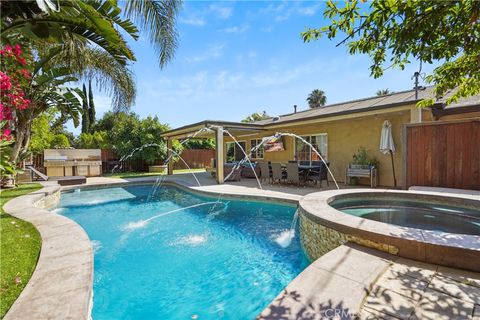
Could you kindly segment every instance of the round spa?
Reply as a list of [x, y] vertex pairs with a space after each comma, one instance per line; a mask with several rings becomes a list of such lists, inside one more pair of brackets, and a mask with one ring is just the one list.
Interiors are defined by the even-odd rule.
[[349, 241], [407, 258], [447, 266], [480, 271], [480, 197], [463, 195], [447, 196], [441, 193], [388, 190], [356, 189], [354, 190], [336, 190], [313, 193], [302, 198], [299, 205], [301, 238], [302, 244], [310, 259], [315, 259], [341, 244]]

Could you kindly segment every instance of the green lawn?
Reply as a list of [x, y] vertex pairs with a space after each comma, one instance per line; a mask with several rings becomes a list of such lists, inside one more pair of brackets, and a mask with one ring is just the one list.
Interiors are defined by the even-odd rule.
[[35, 268], [40, 251], [41, 245], [41, 238], [39, 233], [31, 223], [12, 217], [4, 212], [3, 206], [7, 201], [24, 194], [40, 189], [42, 186], [36, 183], [21, 185], [14, 189], [5, 189], [0, 191], [0, 319], [4, 316], [23, 289], [30, 278]]
[[[151, 176], [156, 176], [165, 175], [161, 173], [157, 173], [151, 172], [153, 173], [147, 172], [125, 172], [123, 173], [106, 174], [102, 175], [105, 177], [120, 178], [137, 178]], [[180, 169], [178, 170], [174, 170], [174, 174], [179, 174], [192, 172], [188, 169]], [[191, 170], [195, 173], [201, 172], [205, 172], [205, 169], [193, 169]]]

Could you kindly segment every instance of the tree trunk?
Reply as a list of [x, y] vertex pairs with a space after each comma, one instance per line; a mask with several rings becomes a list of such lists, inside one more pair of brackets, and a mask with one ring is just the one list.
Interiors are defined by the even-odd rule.
[[12, 153], [11, 160], [12, 162], [17, 163], [19, 159], [19, 155], [27, 148], [30, 141], [31, 129], [31, 125], [34, 116], [33, 112], [29, 112], [26, 114], [19, 114], [17, 119], [17, 123], [15, 127], [16, 134], [15, 135], [15, 140]]
[[11, 156], [11, 161], [16, 164], [20, 153], [23, 148], [23, 146], [25, 135], [25, 131], [22, 126], [18, 125], [16, 129], [15, 141], [13, 147], [12, 155]]

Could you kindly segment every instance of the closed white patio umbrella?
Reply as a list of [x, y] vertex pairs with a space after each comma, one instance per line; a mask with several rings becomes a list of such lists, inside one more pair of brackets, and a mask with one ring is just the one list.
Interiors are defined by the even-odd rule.
[[383, 154], [387, 154], [389, 153], [391, 157], [392, 169], [393, 171], [394, 185], [395, 189], [397, 187], [397, 183], [395, 173], [393, 154], [395, 151], [395, 147], [393, 138], [392, 133], [392, 127], [391, 123], [387, 120], [385, 120], [382, 127], [380, 143], [380, 150]]

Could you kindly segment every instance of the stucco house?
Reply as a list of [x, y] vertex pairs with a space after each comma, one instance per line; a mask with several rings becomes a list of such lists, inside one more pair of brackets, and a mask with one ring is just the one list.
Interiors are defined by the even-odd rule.
[[[430, 108], [420, 109], [415, 105], [418, 101], [432, 95], [432, 86], [418, 92], [418, 99], [415, 98], [415, 91], [411, 90], [328, 105], [323, 107], [296, 112], [250, 123], [206, 120], [165, 132], [162, 136], [168, 140], [169, 144], [175, 139], [184, 139], [193, 135], [201, 129], [206, 127], [214, 130], [199, 133], [194, 138], [216, 138], [216, 163], [240, 160], [243, 156], [240, 148], [235, 146], [230, 136], [222, 130], [228, 130], [248, 153], [264, 137], [273, 135], [278, 132], [287, 132], [297, 134], [313, 144], [329, 162], [331, 171], [338, 181], [343, 182], [346, 168], [352, 161], [352, 156], [362, 147], [368, 150], [369, 154], [379, 162], [378, 176], [380, 186], [390, 187], [394, 185], [390, 156], [382, 154], [379, 149], [380, 136], [383, 122], [387, 119], [392, 125], [392, 131], [396, 149], [394, 160], [397, 177], [401, 177], [404, 171], [402, 160], [405, 145], [402, 136], [405, 124], [424, 122], [480, 118], [480, 96], [474, 96], [447, 106], [443, 103], [447, 97], [438, 101]], [[316, 155], [298, 139], [286, 135], [283, 139], [283, 147], [271, 153], [261, 149], [251, 155], [252, 161], [259, 160], [285, 163], [291, 160], [316, 160]], [[217, 182], [223, 183], [223, 166], [217, 166]], [[173, 173], [173, 167], [168, 172]]]

